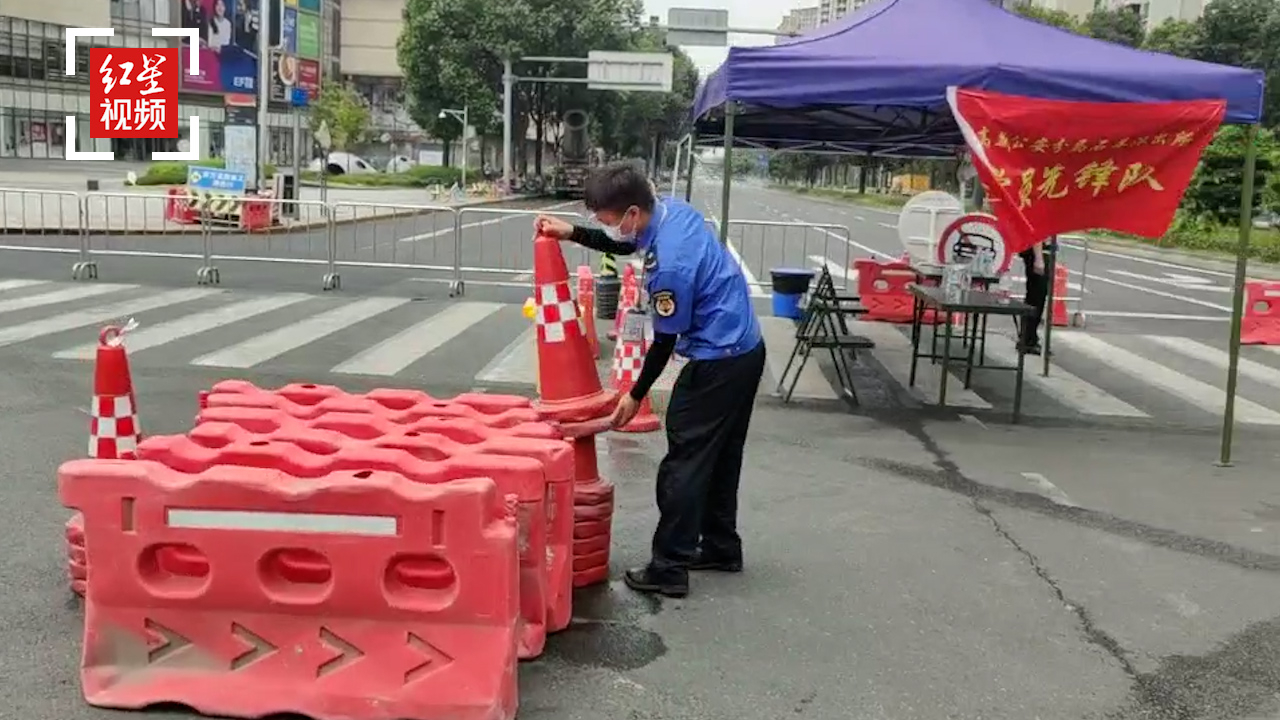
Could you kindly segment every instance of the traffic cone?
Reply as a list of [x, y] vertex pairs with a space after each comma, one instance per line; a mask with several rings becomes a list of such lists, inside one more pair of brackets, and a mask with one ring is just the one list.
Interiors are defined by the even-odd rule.
[[[614, 388], [620, 393], [629, 393], [634, 386], [639, 377], [647, 344], [643, 336], [635, 338], [625, 336], [620, 336], [615, 346], [612, 374]], [[648, 395], [642, 401], [637, 415], [628, 423], [616, 431], [627, 433], [642, 433], [658, 431], [661, 427], [660, 420], [653, 412]]]
[[599, 359], [600, 351], [598, 337], [595, 325], [594, 286], [594, 277], [589, 266], [582, 265], [577, 268], [579, 313], [584, 325], [584, 329], [591, 351], [593, 359]]
[[116, 326], [108, 326], [101, 331], [97, 350], [90, 424], [89, 457], [101, 459], [136, 459], [141, 434], [128, 360], [122, 341], [126, 330]]
[[566, 264], [558, 239], [540, 234], [534, 241], [534, 269], [536, 312], [538, 373], [541, 385], [541, 394], [538, 405], [541, 413], [563, 423], [585, 422], [608, 416], [616, 403], [617, 393], [603, 391], [591, 351], [584, 321], [572, 296]]
[[1064, 265], [1058, 263], [1055, 267], [1055, 274], [1053, 290], [1052, 322], [1055, 327], [1069, 325], [1069, 316], [1066, 303], [1067, 295], [1069, 291], [1069, 269]]
[[627, 264], [624, 268], [618, 305], [613, 329], [607, 334], [608, 340], [616, 340], [621, 332], [626, 311], [638, 306], [639, 298], [639, 288], [634, 266]]
[[[123, 344], [123, 336], [133, 325], [131, 320], [124, 328], [109, 325], [100, 332], [94, 375], [94, 393], [91, 403], [90, 435], [88, 445], [88, 457], [100, 459], [136, 459], [140, 435], [140, 427], [127, 357]], [[65, 541], [67, 552], [67, 569], [72, 592], [83, 597], [87, 591], [88, 571], [83, 515], [76, 512], [65, 525]]]

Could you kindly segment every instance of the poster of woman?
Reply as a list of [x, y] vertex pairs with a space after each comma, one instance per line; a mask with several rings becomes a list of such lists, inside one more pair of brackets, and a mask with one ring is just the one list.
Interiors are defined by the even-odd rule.
[[181, 0], [181, 19], [184, 27], [199, 29], [200, 75], [192, 76], [187, 73], [188, 52], [181, 53], [182, 65], [182, 91], [218, 93], [252, 93], [256, 92], [258, 59], [257, 48], [260, 24], [259, 12], [260, 0]]

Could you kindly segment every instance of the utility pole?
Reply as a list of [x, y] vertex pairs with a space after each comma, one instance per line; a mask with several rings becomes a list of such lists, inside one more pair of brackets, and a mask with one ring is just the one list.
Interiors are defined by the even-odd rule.
[[271, 3], [263, 1], [259, 5], [258, 13], [259, 23], [257, 104], [257, 150], [258, 158], [255, 184], [258, 192], [266, 192], [266, 165], [270, 158], [269, 109], [270, 75], [271, 71], [270, 54], [270, 32], [272, 24], [269, 11]]

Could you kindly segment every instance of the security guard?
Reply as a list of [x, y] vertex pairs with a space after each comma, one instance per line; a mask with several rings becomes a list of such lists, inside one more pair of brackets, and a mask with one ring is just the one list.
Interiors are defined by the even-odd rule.
[[1056, 236], [1036, 244], [1019, 254], [1024, 264], [1025, 287], [1024, 302], [1034, 308], [1034, 314], [1024, 318], [1019, 340], [1019, 345], [1023, 352], [1034, 355], [1040, 355], [1042, 351], [1039, 335], [1039, 327], [1044, 316], [1049, 287], [1052, 280], [1046, 273], [1046, 257], [1051, 254], [1056, 256], [1057, 242]]
[[629, 422], [675, 350], [689, 359], [674, 385], [666, 417], [668, 450], [658, 469], [657, 502], [660, 513], [648, 565], [626, 571], [625, 581], [633, 590], [681, 598], [687, 595], [689, 570], [742, 571], [742, 543], [737, 531], [738, 491], [744, 448], [756, 393], [763, 374], [766, 354], [759, 323], [754, 313], [746, 280], [730, 253], [707, 228], [703, 216], [690, 205], [670, 198], [659, 200], [645, 175], [635, 165], [620, 163], [596, 169], [586, 183], [584, 202], [602, 229], [577, 228], [559, 219], [543, 216], [536, 221], [542, 233], [568, 240], [593, 250], [621, 255], [643, 252], [645, 284], [653, 316], [654, 338], [632, 391], [620, 399], [612, 418], [615, 428]]

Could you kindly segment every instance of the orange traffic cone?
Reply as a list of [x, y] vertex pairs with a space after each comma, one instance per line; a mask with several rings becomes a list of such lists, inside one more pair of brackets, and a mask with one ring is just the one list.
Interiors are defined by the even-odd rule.
[[1052, 322], [1055, 327], [1069, 325], [1069, 315], [1066, 302], [1069, 289], [1069, 270], [1064, 264], [1056, 264], [1053, 292]]
[[598, 359], [600, 355], [599, 342], [595, 324], [594, 289], [594, 277], [589, 266], [583, 265], [577, 268], [578, 292], [578, 302], [580, 315], [584, 324], [584, 329], [591, 351], [593, 359]]
[[[628, 332], [625, 326], [615, 346], [612, 374], [614, 388], [620, 393], [629, 393], [639, 377], [647, 344], [643, 331], [636, 333]], [[638, 414], [628, 424], [616, 430], [627, 433], [642, 433], [658, 431], [661, 426], [660, 420], [653, 412], [648, 395], [642, 400]], [[629, 314], [643, 318], [644, 316], [633, 310]], [[632, 323], [637, 322], [633, 316]]]
[[89, 445], [89, 457], [103, 459], [135, 459], [140, 438], [140, 428], [128, 360], [122, 340], [128, 327], [108, 326], [101, 331], [96, 356]]
[[602, 389], [586, 332], [586, 325], [572, 296], [566, 264], [558, 239], [540, 234], [534, 241], [534, 270], [537, 334], [538, 371], [541, 388], [539, 410], [545, 415], [563, 423], [583, 422], [607, 417], [616, 402], [617, 394]]
[[608, 339], [616, 340], [621, 332], [625, 315], [628, 310], [637, 307], [639, 300], [639, 289], [638, 280], [636, 276], [634, 266], [627, 264], [624, 268], [619, 296], [619, 300], [613, 329], [607, 335]]

